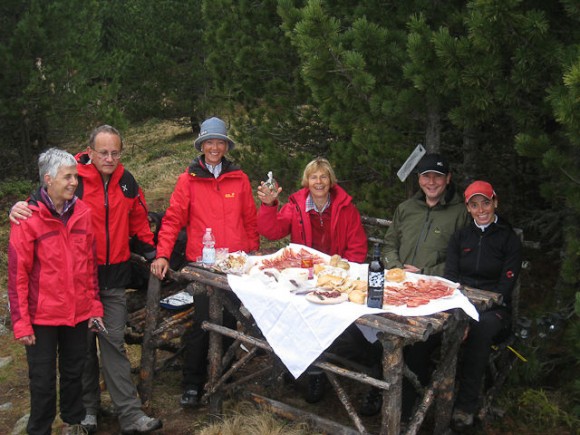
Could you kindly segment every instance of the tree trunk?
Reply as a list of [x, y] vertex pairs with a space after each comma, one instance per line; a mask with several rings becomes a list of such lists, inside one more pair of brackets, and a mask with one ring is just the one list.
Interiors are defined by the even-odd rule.
[[471, 126], [465, 126], [463, 132], [463, 154], [464, 158], [463, 163], [463, 170], [461, 171], [463, 175], [463, 180], [466, 184], [475, 179], [476, 175], [478, 149], [477, 148], [477, 141], [475, 131]]
[[440, 109], [438, 100], [433, 98], [429, 98], [427, 103], [425, 147], [428, 153], [436, 153], [440, 151], [441, 141], [441, 124]]

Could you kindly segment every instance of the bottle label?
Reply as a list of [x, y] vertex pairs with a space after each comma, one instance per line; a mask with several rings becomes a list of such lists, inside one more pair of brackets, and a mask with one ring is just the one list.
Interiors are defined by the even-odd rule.
[[369, 272], [368, 277], [368, 289], [367, 306], [373, 308], [382, 308], [383, 304], [384, 284], [384, 272]]
[[369, 272], [368, 277], [368, 283], [369, 289], [374, 287], [375, 288], [379, 288], [383, 289], [384, 287], [384, 272]]
[[206, 265], [213, 265], [215, 262], [216, 253], [215, 248], [211, 247], [204, 247], [202, 251], [202, 262]]

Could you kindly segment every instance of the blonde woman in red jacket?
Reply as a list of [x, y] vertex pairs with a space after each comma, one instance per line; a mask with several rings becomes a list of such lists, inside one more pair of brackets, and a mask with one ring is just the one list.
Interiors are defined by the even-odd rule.
[[366, 260], [368, 246], [366, 234], [361, 222], [360, 213], [352, 202], [352, 197], [338, 185], [336, 176], [328, 160], [319, 157], [308, 163], [303, 172], [302, 183], [303, 188], [289, 196], [288, 202], [278, 211], [278, 195], [283, 190], [280, 186], [274, 191], [262, 183], [258, 188], [258, 196], [262, 204], [258, 212], [258, 232], [270, 240], [278, 240], [290, 234], [291, 242], [308, 246], [330, 255], [337, 254], [350, 261], [361, 263]]
[[[302, 189], [290, 195], [288, 202], [278, 211], [278, 195], [282, 191], [281, 187], [273, 189], [263, 183], [258, 188], [258, 196], [262, 203], [258, 213], [258, 232], [269, 240], [278, 240], [290, 234], [291, 242], [308, 246], [330, 255], [337, 254], [350, 261], [361, 263], [366, 260], [368, 247], [366, 234], [361, 222], [360, 213], [352, 202], [352, 197], [338, 185], [336, 176], [328, 160], [319, 157], [308, 163], [304, 170], [302, 180]], [[305, 401], [315, 403], [321, 400], [324, 394], [325, 377], [320, 369], [310, 367], [308, 371], [308, 388]]]
[[77, 165], [73, 155], [53, 147], [39, 156], [39, 174], [42, 185], [30, 200], [31, 216], [18, 225], [12, 223], [8, 252], [8, 292], [14, 337], [26, 347], [29, 370], [31, 410], [26, 433], [50, 435], [57, 405], [56, 372], [58, 366], [60, 378], [60, 415], [65, 425], [62, 433], [76, 433], [85, 414], [82, 398], [82, 377], [87, 345], [87, 329], [95, 322], [102, 326], [103, 308], [98, 295], [97, 269], [95, 243], [90, 208], [75, 196], [78, 180]]

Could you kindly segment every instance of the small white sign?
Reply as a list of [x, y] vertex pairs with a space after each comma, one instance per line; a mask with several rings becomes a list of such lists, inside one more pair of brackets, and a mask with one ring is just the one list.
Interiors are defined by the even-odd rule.
[[398, 171], [397, 175], [401, 181], [404, 181], [413, 170], [417, 164], [426, 153], [425, 148], [419, 143], [417, 146], [404, 163]]

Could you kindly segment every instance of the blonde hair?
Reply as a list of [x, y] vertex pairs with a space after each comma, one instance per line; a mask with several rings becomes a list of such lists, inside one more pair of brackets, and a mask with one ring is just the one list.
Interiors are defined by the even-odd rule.
[[302, 187], [308, 187], [308, 180], [311, 174], [318, 171], [322, 171], [327, 172], [330, 180], [330, 186], [331, 188], [337, 184], [337, 180], [336, 176], [332, 167], [327, 159], [321, 157], [317, 157], [317, 158], [308, 163], [305, 168], [303, 173], [302, 182]]

